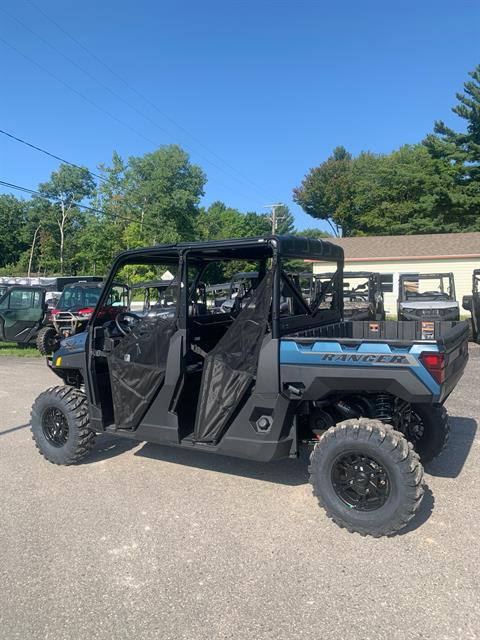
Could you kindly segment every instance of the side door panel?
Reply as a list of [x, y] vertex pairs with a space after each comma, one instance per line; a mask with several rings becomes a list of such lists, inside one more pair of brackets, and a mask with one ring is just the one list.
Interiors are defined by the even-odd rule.
[[24, 343], [31, 341], [42, 324], [45, 313], [45, 289], [38, 287], [12, 287], [8, 291], [0, 300], [0, 340]]

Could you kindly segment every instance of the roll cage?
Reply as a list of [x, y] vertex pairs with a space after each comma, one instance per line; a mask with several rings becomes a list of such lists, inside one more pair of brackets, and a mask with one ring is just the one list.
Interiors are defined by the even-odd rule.
[[[341, 293], [343, 289], [343, 251], [335, 245], [325, 241], [289, 236], [269, 236], [263, 237], [192, 243], [181, 243], [127, 251], [118, 255], [113, 265], [105, 286], [93, 315], [91, 324], [95, 327], [98, 317], [98, 312], [105, 303], [113, 281], [120, 267], [129, 264], [146, 264], [165, 263], [178, 264], [178, 275], [176, 279], [177, 295], [177, 320], [179, 329], [187, 329], [189, 303], [194, 295], [206, 268], [211, 262], [241, 260], [258, 262], [258, 278], [253, 279], [255, 289], [269, 268], [272, 272], [272, 290], [271, 327], [272, 337], [276, 338], [291, 330], [293, 325], [307, 328], [315, 316], [314, 324], [318, 324], [320, 314], [324, 322], [331, 322], [341, 317], [343, 306], [343, 299]], [[283, 262], [291, 259], [312, 259], [337, 263], [337, 271], [331, 274], [331, 280], [322, 295], [333, 294], [334, 302], [330, 309], [320, 309], [318, 300], [314, 299], [310, 306], [301, 294], [292, 277], [283, 267]], [[289, 314], [289, 318], [281, 318], [280, 308], [285, 292], [293, 299], [293, 312]], [[190, 267], [195, 267], [195, 276], [192, 278], [189, 272]], [[251, 277], [251, 272], [246, 272], [242, 275]]]
[[[441, 299], [454, 301], [456, 300], [454, 276], [452, 272], [443, 272], [441, 273], [402, 273], [399, 277], [399, 283], [398, 302], [404, 302], [408, 300], [421, 300], [430, 301], [435, 299], [435, 296], [441, 296]], [[406, 284], [408, 282], [414, 283], [423, 280], [439, 280], [439, 292], [429, 291], [422, 293], [418, 292], [408, 292]], [[448, 283], [447, 291], [445, 289], [445, 279]]]
[[[278, 394], [280, 389], [278, 358], [279, 338], [285, 334], [339, 321], [342, 313], [342, 295], [343, 250], [326, 242], [278, 236], [262, 238], [168, 245], [125, 252], [117, 257], [89, 325], [86, 343], [86, 389], [92, 406], [91, 421], [99, 431], [109, 428], [135, 430], [147, 406], [154, 414], [157, 425], [169, 439], [169, 422], [175, 421], [175, 437], [190, 437], [185, 431], [195, 424], [196, 438], [202, 423], [211, 425], [207, 438], [213, 437], [216, 418], [207, 417], [213, 407], [207, 407], [211, 394], [205, 375], [199, 390], [201, 370], [219, 380], [213, 369], [221, 363], [221, 395], [238, 385], [242, 388], [232, 401], [237, 405], [254, 380], [257, 368], [274, 367], [270, 374], [263, 372], [257, 384], [257, 393], [261, 393], [261, 386], [268, 387], [268, 393]], [[166, 267], [176, 274], [175, 304], [168, 316], [138, 316], [134, 327], [126, 333], [122, 314], [106, 322], [102, 311], [118, 271], [127, 265], [129, 273], [141, 266], [150, 272]], [[236, 312], [219, 314], [197, 302], [199, 291], [205, 290], [204, 276], [210, 264], [232, 261], [256, 263], [258, 274], [254, 289]], [[309, 304], [283, 269], [284, 260], [308, 258], [337, 262], [338, 270], [322, 292], [323, 297], [332, 292], [332, 300], [325, 309], [318, 296]], [[190, 414], [197, 408], [208, 413], [201, 419]], [[142, 424], [144, 429], [149, 418], [144, 416]], [[222, 412], [230, 413], [231, 409], [224, 405]], [[218, 275], [217, 264], [212, 271]]]

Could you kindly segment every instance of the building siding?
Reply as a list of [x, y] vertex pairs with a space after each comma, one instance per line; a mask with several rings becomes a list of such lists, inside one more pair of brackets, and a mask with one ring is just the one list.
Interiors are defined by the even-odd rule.
[[[451, 258], [403, 260], [392, 260], [376, 261], [356, 259], [350, 261], [346, 257], [344, 271], [369, 271], [387, 274], [393, 274], [393, 293], [385, 293], [385, 306], [387, 314], [396, 316], [399, 274], [413, 272], [426, 273], [453, 272], [455, 280], [456, 296], [461, 305], [462, 297], [471, 293], [472, 279], [472, 273], [475, 268], [480, 268], [480, 259], [449, 257]], [[335, 269], [335, 263], [321, 263], [313, 264], [313, 272], [318, 273], [331, 271]], [[461, 315], [468, 315], [461, 307]]]

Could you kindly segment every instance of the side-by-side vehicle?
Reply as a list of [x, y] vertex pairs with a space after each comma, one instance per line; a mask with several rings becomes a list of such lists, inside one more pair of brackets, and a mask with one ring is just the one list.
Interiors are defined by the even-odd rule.
[[480, 269], [474, 269], [472, 276], [472, 294], [464, 296], [462, 301], [462, 305], [465, 310], [470, 312], [471, 317], [470, 324], [471, 340], [478, 342], [480, 339]]
[[[381, 273], [357, 271], [359, 272], [344, 272], [343, 291], [343, 319], [348, 320], [356, 321], [363, 320], [385, 320], [384, 298], [382, 288]], [[333, 273], [328, 273], [324, 274], [316, 273], [314, 277], [316, 284], [331, 280]]]
[[433, 321], [457, 321], [461, 318], [459, 304], [456, 299], [454, 278], [453, 273], [405, 273], [399, 275], [398, 308], [398, 320]]
[[[311, 448], [309, 472], [314, 493], [332, 520], [350, 530], [375, 536], [390, 535], [405, 526], [419, 506], [424, 491], [422, 463], [432, 460], [444, 448], [449, 428], [444, 403], [462, 375], [468, 356], [466, 323], [436, 322], [430, 339], [422, 339], [422, 323], [389, 321], [343, 321], [343, 249], [327, 242], [297, 237], [269, 237], [168, 245], [123, 252], [116, 259], [86, 331], [66, 339], [48, 362], [63, 383], [39, 395], [32, 408], [31, 425], [34, 442], [46, 459], [57, 464], [71, 465], [87, 455], [97, 435], [107, 433], [130, 439], [180, 447], [199, 453], [223, 454], [262, 462], [297, 457], [302, 446]], [[114, 282], [124, 282], [129, 273], [143, 271], [159, 276], [168, 269], [175, 277], [174, 314], [170, 317], [140, 316], [130, 309], [113, 315], [109, 302]], [[217, 313], [197, 302], [205, 289], [218, 281], [219, 267], [231, 261], [248, 262], [258, 274], [235, 313]], [[304, 259], [338, 264], [330, 280], [307, 301], [286, 270], [289, 261]]]
[[[53, 309], [50, 303], [53, 293], [44, 285], [12, 285], [6, 289], [0, 299], [0, 340], [24, 344], [35, 343], [42, 354], [47, 355], [57, 349], [61, 340], [84, 329], [100, 297], [103, 287], [103, 281], [88, 280], [65, 285]], [[128, 302], [128, 289], [124, 284], [113, 287], [110, 297], [111, 306], [118, 312], [127, 308]]]

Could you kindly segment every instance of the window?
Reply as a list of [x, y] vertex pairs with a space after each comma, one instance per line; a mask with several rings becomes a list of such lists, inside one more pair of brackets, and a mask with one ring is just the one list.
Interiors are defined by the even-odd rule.
[[382, 288], [383, 293], [392, 293], [393, 291], [393, 274], [389, 274], [387, 273], [383, 274], [384, 273], [380, 274], [380, 280]]
[[[120, 311], [128, 309], [139, 316], [158, 317], [175, 315], [178, 299], [178, 261], [173, 263], [151, 264], [124, 264], [118, 269], [103, 308], [97, 316], [97, 322], [105, 322], [105, 318], [110, 319], [115, 317]], [[103, 292], [98, 288], [98, 298]]]
[[6, 309], [14, 309], [18, 310], [25, 309], [37, 309], [41, 308], [41, 292], [37, 290], [19, 289], [15, 289], [10, 294], [1, 304], [1, 308]]
[[402, 276], [401, 285], [404, 300], [421, 300], [425, 301], [440, 300], [448, 300], [453, 298], [453, 278], [448, 274], [414, 274]]

